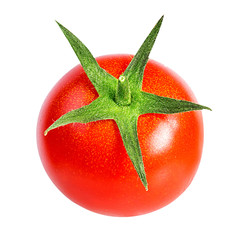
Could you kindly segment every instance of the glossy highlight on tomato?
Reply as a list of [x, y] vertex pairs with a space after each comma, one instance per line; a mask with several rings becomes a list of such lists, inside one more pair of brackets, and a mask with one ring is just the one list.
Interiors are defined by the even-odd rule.
[[[39, 117], [37, 129], [37, 140], [39, 152], [44, 168], [53, 182], [63, 194], [74, 202], [87, 209], [98, 213], [113, 216], [134, 216], [149, 213], [167, 205], [179, 196], [190, 184], [198, 168], [202, 152], [203, 142], [203, 123], [201, 111], [194, 111], [172, 114], [160, 114], [152, 113], [139, 116], [137, 129], [149, 190], [145, 190], [131, 161], [126, 151], [117, 125], [114, 120], [104, 120], [87, 123], [73, 123], [55, 129], [44, 136], [44, 131], [55, 121], [65, 113], [89, 104], [98, 98], [98, 94], [82, 67], [78, 65], [70, 71], [56, 84], [47, 97], [42, 107]], [[149, 60], [145, 68], [142, 86], [143, 91], [161, 96], [196, 102], [195, 97], [188, 85], [175, 73], [156, 61]], [[109, 55], [96, 58], [98, 65], [116, 78], [123, 73], [133, 58], [133, 55]]]

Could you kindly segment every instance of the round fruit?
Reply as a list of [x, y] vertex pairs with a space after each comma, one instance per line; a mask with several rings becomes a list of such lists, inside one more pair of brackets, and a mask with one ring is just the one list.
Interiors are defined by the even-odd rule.
[[[137, 129], [149, 190], [145, 190], [131, 161], [126, 151], [118, 128], [114, 120], [104, 120], [88, 123], [73, 123], [55, 129], [44, 136], [44, 131], [56, 120], [65, 113], [89, 104], [99, 96], [81, 66], [76, 66], [59, 81], [49, 94], [44, 103], [41, 110], [38, 123], [37, 136], [39, 152], [45, 169], [52, 181], [69, 199], [86, 208], [95, 212], [115, 216], [132, 216], [147, 213], [158, 209], [168, 204], [180, 195], [188, 186], [192, 180], [197, 170], [201, 156], [203, 143], [203, 124], [201, 112], [196, 111], [173, 114], [144, 114], [139, 117]], [[143, 91], [166, 97], [196, 102], [195, 97], [185, 82], [173, 72], [157, 62], [149, 60], [145, 69], [142, 88]], [[112, 55], [96, 58], [99, 65], [117, 79], [124, 72], [132, 59], [132, 55]]]

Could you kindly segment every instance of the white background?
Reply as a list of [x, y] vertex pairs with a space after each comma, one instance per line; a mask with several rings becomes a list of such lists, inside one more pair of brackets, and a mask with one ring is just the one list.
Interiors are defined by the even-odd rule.
[[[9, 0], [0, 2], [0, 77], [1, 81], [0, 90], [0, 137], [1, 141], [0, 160], [0, 239], [6, 240], [25, 239], [54, 239], [58, 240], [65, 239], [115, 239], [193, 239], [237, 239], [237, 193], [237, 139], [236, 115], [237, 49], [237, 8], [234, 0], [201, 0], [197, 1], [173, 0], [145, 0], [139, 1], [121, 0], [117, 1], [107, 0], [92, 1], [88, 0], [46, 1]], [[59, 192], [45, 173], [38, 155], [35, 135], [38, 113], [46, 95], [58, 80], [73, 67], [78, 64], [78, 60], [55, 22], [56, 19], [78, 36], [88, 47], [95, 56], [116, 53], [129, 53], [134, 54], [154, 25], [163, 14], [165, 15], [163, 25], [150, 57], [168, 66], [182, 76], [191, 87], [200, 103], [212, 108], [213, 112], [203, 111], [205, 130], [205, 141], [202, 160], [197, 175], [188, 189], [175, 201], [163, 209], [143, 216], [128, 218], [117, 218], [104, 216], [90, 212], [74, 204]]]

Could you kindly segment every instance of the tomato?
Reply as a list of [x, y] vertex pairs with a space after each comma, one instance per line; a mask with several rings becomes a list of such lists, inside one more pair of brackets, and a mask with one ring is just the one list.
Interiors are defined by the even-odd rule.
[[[137, 129], [149, 190], [145, 190], [129, 157], [124, 146], [119, 130], [114, 120], [104, 120], [87, 123], [73, 123], [55, 129], [44, 136], [44, 131], [63, 114], [88, 104], [98, 98], [98, 94], [82, 68], [79, 64], [66, 74], [49, 93], [42, 107], [39, 117], [37, 129], [37, 140], [39, 152], [44, 168], [53, 182], [62, 193], [74, 202], [85, 208], [98, 213], [113, 216], [134, 216], [149, 213], [167, 205], [179, 196], [190, 184], [197, 170], [201, 158], [203, 143], [203, 123], [201, 111], [195, 111], [172, 114], [144, 114], [139, 116]], [[143, 91], [162, 96], [196, 102], [195, 96], [185, 82], [171, 70], [157, 62], [149, 60], [145, 69], [142, 86]], [[98, 64], [117, 79], [123, 73], [131, 61], [133, 56], [129, 55], [110, 55], [97, 58]]]

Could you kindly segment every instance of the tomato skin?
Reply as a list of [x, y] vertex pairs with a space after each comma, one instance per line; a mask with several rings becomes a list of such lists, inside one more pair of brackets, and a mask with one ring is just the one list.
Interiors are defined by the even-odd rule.
[[[158, 114], [147, 114], [139, 116], [138, 125], [138, 133], [148, 184], [148, 192], [143, 186], [126, 152], [116, 123], [112, 120], [104, 120], [85, 124], [77, 123], [67, 125], [50, 131], [46, 137], [43, 132], [56, 120], [65, 113], [88, 104], [98, 97], [97, 93], [81, 66], [78, 65], [65, 75], [50, 92], [45, 101], [40, 112], [37, 129], [37, 140], [39, 152], [45, 170], [58, 189], [70, 199], [81, 206], [95, 212], [112, 216], [134, 216], [149, 213], [167, 205], [179, 196], [190, 184], [198, 168], [202, 152], [203, 140], [203, 124], [201, 111], [195, 111], [170, 115]], [[169, 69], [155, 61], [149, 60], [145, 70], [142, 90], [153, 94], [196, 102], [194, 95], [185, 82], [177, 75]], [[99, 65], [112, 75], [117, 78], [124, 72], [133, 56], [129, 55], [110, 55], [97, 58]]]

